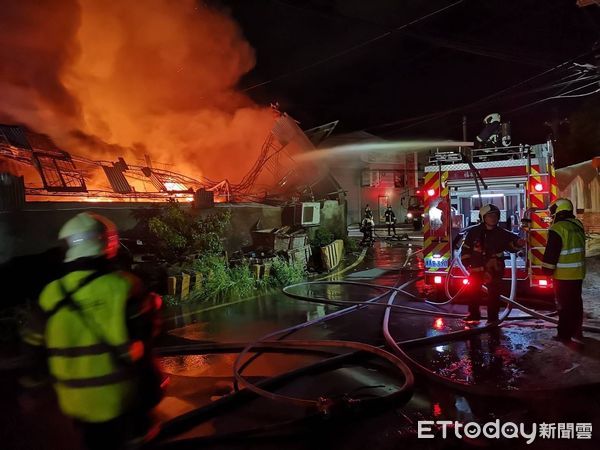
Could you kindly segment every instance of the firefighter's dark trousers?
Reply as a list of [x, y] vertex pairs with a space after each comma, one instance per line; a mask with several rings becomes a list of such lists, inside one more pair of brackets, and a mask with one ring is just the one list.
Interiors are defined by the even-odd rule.
[[[501, 291], [501, 278], [496, 278], [485, 284], [487, 288], [487, 321], [494, 321], [498, 320], [501, 303], [500, 299]], [[468, 308], [470, 317], [480, 318], [480, 308], [481, 300], [484, 296], [482, 288], [482, 281], [478, 279], [474, 279], [469, 287], [469, 291]]]
[[583, 280], [554, 280], [554, 288], [557, 307], [559, 314], [559, 320], [557, 334], [559, 338], [567, 340], [576, 337], [580, 337], [583, 318], [582, 288]]
[[360, 245], [364, 245], [365, 243], [369, 243], [369, 244], [373, 242], [373, 231], [372, 227], [368, 227], [364, 229], [363, 233], [363, 237], [360, 243]]
[[396, 235], [396, 231], [395, 222], [387, 222], [387, 230], [388, 236], [391, 235], [391, 231], [393, 230], [393, 234]]

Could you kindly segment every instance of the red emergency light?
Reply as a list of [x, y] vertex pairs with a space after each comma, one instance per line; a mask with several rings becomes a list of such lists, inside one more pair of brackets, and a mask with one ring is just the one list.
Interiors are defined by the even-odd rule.
[[469, 280], [468, 278], [464, 278], [462, 281], [463, 286], [464, 285], [468, 285], [469, 284]]
[[442, 282], [442, 277], [440, 276], [435, 276], [434, 279], [434, 284], [441, 284]]
[[542, 183], [535, 183], [534, 188], [535, 191], [538, 192], [542, 192], [544, 189], [544, 187]]
[[434, 196], [436, 192], [435, 189], [431, 189], [427, 190], [428, 197], [429, 196]]
[[434, 323], [434, 328], [437, 330], [441, 330], [443, 327], [444, 329], [444, 322], [442, 318], [437, 318]]
[[539, 286], [542, 287], [547, 287], [548, 285], [548, 280], [546, 279], [540, 279], [539, 282]]

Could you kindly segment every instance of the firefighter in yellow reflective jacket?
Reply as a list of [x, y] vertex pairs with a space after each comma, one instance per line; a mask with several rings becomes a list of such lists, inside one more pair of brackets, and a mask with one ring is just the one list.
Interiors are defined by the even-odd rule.
[[583, 225], [573, 214], [573, 205], [569, 199], [559, 198], [549, 206], [550, 212], [554, 220], [549, 232], [547, 244], [542, 263], [544, 273], [553, 276], [555, 294], [559, 315], [559, 321], [556, 339], [565, 342], [570, 342], [573, 337], [578, 340], [583, 337], [581, 331], [583, 315], [582, 287], [586, 272], [585, 261], [585, 234]]
[[81, 431], [87, 448], [111, 449], [140, 444], [149, 437], [152, 426], [149, 413], [161, 398], [160, 377], [154, 366], [150, 350], [151, 341], [158, 332], [157, 312], [161, 301], [157, 295], [145, 292], [139, 279], [128, 273], [112, 270], [111, 264], [117, 253], [119, 242], [115, 225], [103, 216], [82, 212], [67, 222], [60, 231], [59, 238], [66, 240], [68, 247], [65, 259], [65, 276], [48, 284], [40, 294], [38, 320], [32, 320], [24, 333], [24, 341], [31, 346], [44, 349], [47, 360], [47, 369], [54, 384], [60, 407], [64, 414], [74, 419]]

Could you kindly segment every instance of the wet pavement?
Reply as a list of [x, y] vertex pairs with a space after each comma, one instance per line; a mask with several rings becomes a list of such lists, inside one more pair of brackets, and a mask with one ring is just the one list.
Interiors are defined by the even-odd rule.
[[[406, 348], [407, 354], [432, 372], [427, 378], [418, 373], [414, 394], [408, 403], [389, 404], [369, 411], [351, 411], [329, 417], [318, 416], [304, 423], [307, 411], [300, 407], [261, 398], [251, 398], [209, 415], [210, 419], [168, 437], [169, 441], [254, 429], [284, 422], [288, 425], [265, 436], [231, 435], [229, 440], [221, 442], [192, 442], [186, 447], [293, 449], [322, 448], [364, 449], [429, 448], [465, 448], [499, 446], [531, 448], [597, 448], [600, 440], [600, 395], [597, 383], [600, 379], [600, 346], [596, 336], [589, 337], [583, 349], [566, 347], [549, 339], [556, 330], [542, 322], [530, 319], [506, 321], [500, 329], [456, 341]], [[208, 345], [253, 342], [268, 333], [312, 320], [347, 307], [291, 299], [277, 290], [244, 300], [191, 304], [169, 309], [165, 313], [166, 335], [160, 340], [163, 346], [197, 343]], [[233, 389], [232, 367], [237, 354], [216, 352], [204, 354], [161, 357], [161, 366], [170, 379], [165, 398], [158, 408], [158, 416], [164, 424], [184, 414], [228, 398]], [[398, 390], [404, 380], [387, 364], [371, 356], [351, 360], [333, 370], [302, 375], [273, 389], [281, 394], [310, 399], [326, 396], [330, 398], [373, 398], [388, 395]], [[6, 379], [1, 392], [9, 400], [0, 411], [4, 423], [2, 441], [10, 448], [79, 449], [77, 437], [68, 423], [58, 412], [52, 395], [46, 393], [34, 400], [21, 396], [14, 398], [14, 382]], [[496, 419], [506, 422], [567, 422], [592, 423], [594, 431], [591, 441], [539, 440], [529, 446], [522, 440], [493, 441], [450, 438], [416, 439], [418, 420], [452, 420], [485, 422]], [[399, 285], [418, 276], [423, 264], [418, 257], [419, 241], [383, 241], [368, 251], [363, 262], [351, 271], [328, 279], [374, 283], [388, 286]], [[295, 332], [285, 339], [358, 341], [375, 345], [384, 345], [381, 327], [384, 308], [369, 306]], [[390, 322], [390, 331], [397, 341], [437, 335], [465, 329], [465, 323], [459, 319], [394, 310]], [[257, 382], [323, 360], [323, 354], [260, 354], [244, 372], [250, 381]], [[381, 294], [383, 290], [365, 286], [329, 284], [300, 287], [293, 292], [313, 297], [325, 297], [331, 300], [367, 300]], [[466, 313], [463, 305], [436, 307], [398, 293], [396, 304], [436, 311]], [[486, 396], [435, 382], [437, 376], [461, 385], [485, 387]], [[513, 392], [538, 390], [549, 388], [541, 394], [513, 398]], [[416, 294], [418, 282], [406, 289]], [[576, 386], [586, 386], [578, 390], [565, 390]]]
[[[596, 383], [600, 380], [599, 342], [590, 338], [583, 350], [568, 348], [549, 339], [555, 331], [541, 322], [529, 319], [506, 322], [502, 328], [464, 340], [409, 349], [409, 355], [437, 375], [461, 384], [482, 386], [489, 390], [489, 397], [453, 390], [418, 376], [417, 390], [408, 404], [353, 419], [362, 425], [360, 434], [351, 424], [332, 422], [327, 426], [317, 425], [320, 447], [326, 443], [329, 448], [396, 448], [407, 445], [411, 448], [466, 448], [489, 445], [490, 441], [450, 440], [426, 441], [415, 437], [417, 421], [438, 419], [487, 421], [498, 418], [528, 422], [566, 422], [566, 417], [592, 423], [600, 430], [600, 402]], [[172, 316], [170, 336], [203, 342], [250, 342], [267, 333], [322, 316], [342, 308], [291, 299], [277, 292], [246, 302], [204, 312], [195, 312], [192, 306]], [[164, 420], [214, 400], [231, 391], [231, 370], [235, 354], [167, 358], [163, 361], [165, 370], [172, 375], [173, 382], [161, 411]], [[364, 389], [370, 396], [383, 395], [400, 386], [401, 380], [378, 361], [371, 359], [314, 377], [300, 377], [282, 390], [304, 398], [315, 398], [320, 395], [334, 395]], [[415, 277], [422, 266], [415, 254], [407, 261], [407, 255], [418, 249], [417, 243], [385, 242], [370, 250], [362, 265], [341, 278], [391, 286]], [[343, 339], [382, 345], [381, 322], [384, 308], [368, 307], [294, 333], [289, 339]], [[305, 412], [259, 398], [186, 433], [187, 437], [249, 428], [301, 417]], [[435, 335], [465, 329], [465, 323], [461, 319], [393, 312], [390, 329], [397, 341]], [[261, 356], [248, 368], [247, 375], [255, 381], [291, 370], [321, 359], [317, 357], [269, 354]], [[300, 288], [297, 293], [337, 300], [366, 300], [379, 294], [381, 290], [366, 287], [332, 285]], [[315, 446], [314, 428], [312, 432], [286, 440], [258, 440], [251, 444], [245, 441], [244, 448], [307, 448]], [[395, 303], [435, 311], [439, 309], [399, 294]], [[518, 390], [535, 391], [547, 390], [530, 398], [508, 398], [508, 394]], [[545, 440], [542, 448], [563, 448], [565, 441]], [[448, 312], [465, 313], [465, 306], [456, 305], [442, 308]], [[574, 393], [563, 389], [588, 384], [595, 384]], [[591, 443], [583, 442], [581, 448], [595, 448], [598, 442], [595, 437]], [[219, 448], [230, 448], [236, 443], [232, 441]], [[514, 448], [526, 443], [511, 441]]]

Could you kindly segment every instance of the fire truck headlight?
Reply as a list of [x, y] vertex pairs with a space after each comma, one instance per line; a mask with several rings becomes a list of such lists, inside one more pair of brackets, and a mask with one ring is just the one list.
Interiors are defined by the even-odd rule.
[[434, 207], [431, 207], [429, 211], [429, 216], [431, 221], [436, 222], [441, 222], [442, 218], [442, 210], [438, 208]]
[[412, 219], [413, 218], [413, 214], [409, 212], [408, 214], [407, 212], [407, 217], [408, 219]]

